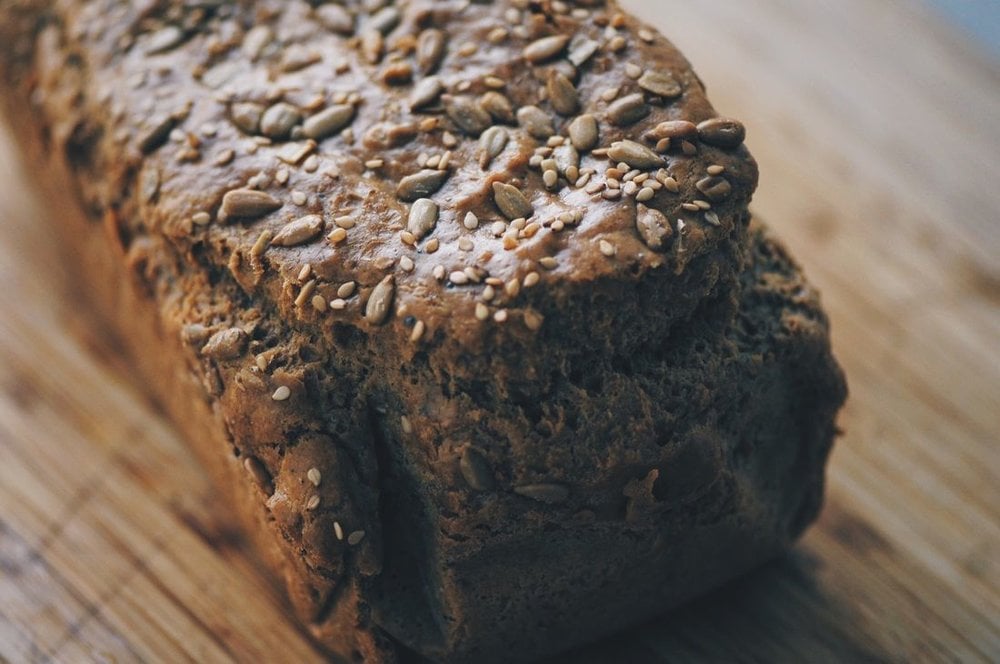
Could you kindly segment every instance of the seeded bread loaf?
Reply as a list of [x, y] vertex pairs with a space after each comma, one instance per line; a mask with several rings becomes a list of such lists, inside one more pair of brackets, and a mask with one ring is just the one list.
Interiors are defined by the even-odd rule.
[[717, 117], [689, 65], [663, 37], [605, 2], [423, 0], [188, 2], [105, 0], [5, 0], [0, 7], [5, 109], [43, 186], [89, 299], [118, 330], [123, 343], [287, 588], [297, 614], [331, 651], [357, 661], [384, 662], [422, 658], [442, 662], [520, 661], [556, 652], [665, 610], [778, 554], [814, 519], [821, 503], [824, 466], [845, 392], [816, 295], [778, 243], [750, 219], [748, 205], [758, 177], [739, 122]]

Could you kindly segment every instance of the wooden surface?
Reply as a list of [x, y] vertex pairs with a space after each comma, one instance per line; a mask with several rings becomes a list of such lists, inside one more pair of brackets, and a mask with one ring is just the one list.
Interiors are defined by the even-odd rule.
[[[998, 661], [1000, 652], [1000, 164], [1000, 71], [907, 1], [899, 0], [700, 0], [696, 2], [633, 0], [682, 47], [701, 73], [719, 110], [744, 118], [764, 177], [755, 210], [779, 230], [822, 290], [834, 324], [835, 347], [850, 380], [852, 394], [831, 466], [828, 507], [793, 554], [692, 605], [566, 659], [573, 662], [776, 661]], [[0, 661], [315, 661], [321, 657], [285, 616], [281, 596], [257, 568], [206, 480], [174, 433], [132, 386], [125, 367], [98, 334], [82, 325], [77, 303], [62, 294], [52, 243], [66, 242], [40, 225], [7, 143], [0, 145], [0, 558]]]

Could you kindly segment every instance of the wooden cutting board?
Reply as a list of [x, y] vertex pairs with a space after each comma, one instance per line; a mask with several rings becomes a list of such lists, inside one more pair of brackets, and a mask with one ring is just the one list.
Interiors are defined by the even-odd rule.
[[[721, 111], [746, 119], [763, 178], [755, 209], [781, 233], [822, 291], [833, 321], [836, 350], [849, 376], [852, 394], [831, 466], [828, 504], [821, 520], [790, 555], [695, 603], [565, 659], [572, 662], [953, 660], [1000, 660], [1000, 71], [910, 2], [863, 0], [633, 0], [629, 4], [662, 28], [693, 60]], [[278, 589], [262, 575], [208, 482], [175, 434], [130, 381], [128, 368], [63, 293], [53, 244], [74, 241], [45, 231], [6, 139], [0, 143], [0, 576], [0, 661], [312, 662], [322, 657], [289, 619]]]

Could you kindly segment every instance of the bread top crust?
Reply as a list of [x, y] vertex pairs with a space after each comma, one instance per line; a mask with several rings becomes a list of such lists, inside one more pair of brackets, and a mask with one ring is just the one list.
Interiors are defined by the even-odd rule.
[[[697, 259], [716, 252], [738, 263], [746, 241], [746, 208], [758, 177], [738, 123], [716, 120], [700, 82], [683, 57], [663, 37], [605, 3], [469, 2], [350, 3], [313, 6], [303, 2], [211, 3], [137, 3], [103, 0], [71, 3], [60, 9], [61, 29], [43, 28], [40, 52], [77, 53], [90, 77], [84, 98], [70, 102], [48, 93], [41, 103], [67, 105], [65, 132], [92, 135], [90, 160], [106, 173], [105, 206], [122, 207], [121, 191], [134, 198], [136, 233], [161, 234], [201, 264], [228, 270], [247, 293], [268, 298], [283, 316], [309, 324], [345, 325], [399, 340], [481, 349], [494, 343], [530, 344], [547, 319], [567, 312], [562, 303], [586, 297], [596, 285], [649, 288], [658, 305], [685, 314], [715, 285], [711, 265]], [[67, 64], [53, 55], [52, 70], [40, 74], [65, 82]], [[669, 301], [679, 289], [687, 303]]]

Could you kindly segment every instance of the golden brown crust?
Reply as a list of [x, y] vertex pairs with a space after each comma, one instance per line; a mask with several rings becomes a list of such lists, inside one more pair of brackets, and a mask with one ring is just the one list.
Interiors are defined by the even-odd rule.
[[170, 411], [214, 469], [273, 566], [283, 574], [296, 611], [332, 651], [374, 662], [392, 662], [400, 645], [435, 660], [476, 661], [537, 656], [619, 627], [703, 591], [779, 551], [816, 515], [823, 469], [844, 387], [816, 297], [777, 244], [749, 226], [748, 205], [757, 177], [738, 122], [715, 118], [695, 73], [663, 38], [603, 2], [354, 2], [154, 3], [13, 0], [0, 9], [0, 35], [15, 45], [0, 61], [0, 71], [24, 103], [8, 104], [36, 166], [73, 193], [78, 208], [66, 217], [95, 300], [121, 329]]

